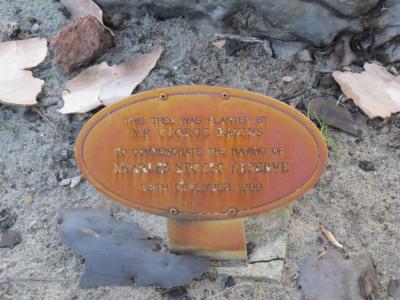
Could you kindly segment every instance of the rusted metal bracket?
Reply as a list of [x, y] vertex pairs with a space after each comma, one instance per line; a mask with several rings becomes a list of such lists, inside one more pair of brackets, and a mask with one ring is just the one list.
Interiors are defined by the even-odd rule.
[[245, 223], [243, 218], [217, 221], [195, 221], [167, 218], [167, 229], [170, 249], [174, 252], [189, 253], [197, 255], [206, 256], [220, 260], [243, 260], [247, 259], [247, 255], [245, 235]]

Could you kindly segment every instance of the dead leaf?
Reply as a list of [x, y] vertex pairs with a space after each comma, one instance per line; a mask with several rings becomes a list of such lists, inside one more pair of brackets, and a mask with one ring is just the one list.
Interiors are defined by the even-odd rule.
[[351, 113], [345, 108], [335, 104], [336, 101], [337, 100], [330, 96], [325, 98], [323, 97], [316, 97], [309, 103], [308, 108], [311, 119], [316, 120], [321, 120], [325, 121], [328, 125], [342, 130], [353, 135], [357, 136], [361, 136], [363, 132], [363, 127], [364, 123], [360, 120], [355, 119]]
[[199, 277], [208, 270], [209, 258], [190, 255], [176, 255], [167, 252], [157, 251], [158, 241], [149, 238], [144, 230], [139, 227], [137, 223], [113, 220], [108, 212], [95, 209], [73, 209], [64, 213], [59, 221], [61, 238], [63, 243], [81, 254], [85, 259], [85, 271], [80, 280], [79, 287], [88, 288], [97, 286], [124, 285], [158, 285], [166, 288], [170, 288], [189, 284], [192, 279]]
[[320, 225], [320, 229], [321, 231], [330, 243], [331, 243], [335, 246], [339, 248], [343, 248], [343, 244], [342, 246], [336, 239], [333, 234], [322, 225]]
[[103, 22], [103, 14], [101, 9], [100, 8], [94, 1], [90, 0], [61, 0], [61, 2], [67, 9], [71, 14], [71, 18], [74, 20], [77, 19], [81, 17], [90, 15], [96, 17], [102, 24]]
[[380, 117], [385, 118], [390, 117], [392, 113], [400, 112], [400, 76], [395, 76], [387, 72], [384, 66], [372, 63], [366, 63], [364, 66], [365, 71], [361, 73], [344, 72], [338, 71], [333, 72], [333, 76], [334, 78], [340, 86], [342, 91], [347, 98], [351, 98], [358, 107], [370, 118]]
[[221, 49], [225, 46], [226, 40], [219, 40], [212, 43], [212, 44], [219, 49]]
[[300, 269], [299, 283], [306, 299], [325, 300], [352, 299], [350, 300], [375, 299], [375, 295], [378, 286], [376, 273], [370, 257], [365, 255], [361, 255], [357, 257], [346, 259], [343, 254], [330, 247], [322, 257], [316, 253], [312, 254], [305, 262]]
[[110, 66], [105, 62], [99, 64], [88, 68], [80, 73], [66, 84], [65, 90], [62, 95], [64, 101], [64, 105], [60, 112], [61, 114], [75, 113], [85, 113], [101, 105], [111, 105], [131, 95], [132, 91], [144, 80], [155, 66], [162, 52], [163, 48], [156, 48], [151, 52], [134, 59], [118, 65]]
[[288, 83], [293, 81], [294, 79], [294, 77], [290, 76], [286, 76], [282, 77], [282, 79], [283, 81]]
[[2, 42], [0, 44], [0, 67], [2, 71], [0, 75], [0, 102], [19, 105], [32, 105], [37, 104], [36, 97], [41, 91], [44, 81], [33, 77], [32, 72], [24, 69], [33, 68], [42, 62], [45, 58], [47, 54], [47, 39], [33, 38], [25, 40]]

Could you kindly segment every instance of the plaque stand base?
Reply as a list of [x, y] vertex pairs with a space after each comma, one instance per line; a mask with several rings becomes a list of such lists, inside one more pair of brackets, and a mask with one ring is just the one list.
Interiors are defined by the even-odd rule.
[[247, 260], [247, 255], [245, 233], [245, 223], [243, 218], [219, 221], [195, 221], [167, 218], [167, 229], [169, 241], [169, 245], [172, 252], [191, 253], [196, 255], [205, 256], [220, 260]]

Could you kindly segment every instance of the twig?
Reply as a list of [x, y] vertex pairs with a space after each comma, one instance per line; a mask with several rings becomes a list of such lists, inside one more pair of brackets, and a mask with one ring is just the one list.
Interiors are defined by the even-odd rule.
[[31, 110], [37, 114], [44, 120], [48, 122], [51, 122], [51, 120], [41, 112], [38, 108], [34, 107], [31, 107]]
[[297, 97], [301, 95], [306, 91], [304, 87], [305, 86], [301, 86], [301, 88], [293, 93], [288, 95], [286, 95], [282, 97], [278, 98], [278, 100], [282, 101], [286, 101], [293, 98]]
[[342, 246], [336, 239], [333, 234], [322, 225], [320, 225], [320, 229], [323, 234], [327, 239], [327, 240], [335, 246], [339, 248], [343, 248], [343, 244]]
[[237, 40], [244, 42], [251, 43], [263, 43], [266, 41], [264, 40], [252, 37], [248, 37], [239, 35], [229, 34], [224, 34], [216, 33], [215, 36], [217, 38], [221, 38]]

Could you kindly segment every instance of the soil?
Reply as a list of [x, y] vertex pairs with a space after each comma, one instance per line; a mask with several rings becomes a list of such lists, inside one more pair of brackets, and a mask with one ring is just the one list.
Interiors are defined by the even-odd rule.
[[[61, 243], [58, 231], [57, 217], [63, 210], [73, 207], [111, 208], [115, 218], [137, 222], [153, 236], [165, 238], [165, 219], [127, 208], [104, 197], [85, 181], [73, 188], [59, 186], [59, 181], [64, 178], [79, 175], [71, 150], [81, 127], [94, 113], [66, 116], [57, 112], [62, 106], [61, 92], [66, 81], [77, 73], [66, 76], [51, 63], [52, 58], [49, 54], [44, 63], [33, 70], [35, 76], [46, 81], [37, 107], [29, 108], [0, 105], [0, 209], [7, 208], [18, 216], [12, 229], [21, 232], [23, 242], [12, 249], [0, 249], [0, 299], [155, 299], [166, 298], [167, 294], [154, 287], [103, 287], [92, 289], [79, 289], [78, 282], [84, 268], [83, 258]], [[386, 299], [386, 288], [390, 278], [400, 278], [400, 150], [388, 147], [388, 143], [400, 136], [400, 115], [394, 115], [390, 120], [371, 120], [362, 139], [331, 129], [328, 133], [337, 145], [330, 151], [328, 168], [317, 185], [293, 205], [293, 214], [290, 221], [288, 249], [282, 282], [245, 280], [235, 279], [236, 285], [226, 290], [222, 278], [217, 278], [210, 272], [187, 287], [188, 297], [195, 299], [224, 299], [227, 295], [232, 299], [299, 299], [303, 297], [297, 282], [300, 267], [309, 255], [328, 246], [319, 231], [320, 223], [332, 231], [350, 257], [362, 254], [370, 255], [376, 267], [379, 283], [377, 299]], [[260, 43], [246, 43], [232, 56], [212, 45], [214, 34], [198, 32], [183, 18], [159, 20], [147, 16], [140, 18], [129, 17], [115, 32], [116, 46], [97, 60], [115, 64], [149, 51], [158, 43], [166, 48], [156, 67], [140, 86], [138, 92], [163, 86], [205, 84], [241, 88], [278, 98], [284, 98], [303, 85], [305, 91], [302, 95], [284, 101], [290, 104], [306, 103], [314, 97], [331, 95], [338, 99], [340, 92], [334, 84], [324, 88], [314, 85], [322, 64], [317, 61], [307, 62], [279, 60], [268, 55]], [[17, 22], [20, 26], [19, 38], [38, 37], [51, 38], [69, 21], [60, 2], [49, 0], [36, 1], [20, 0], [16, 1], [0, 0], [0, 19], [4, 22]], [[359, 167], [359, 161], [371, 161], [376, 170], [367, 172]], [[281, 80], [283, 76], [295, 77], [289, 84]], [[31, 34], [34, 18], [38, 24]]]

